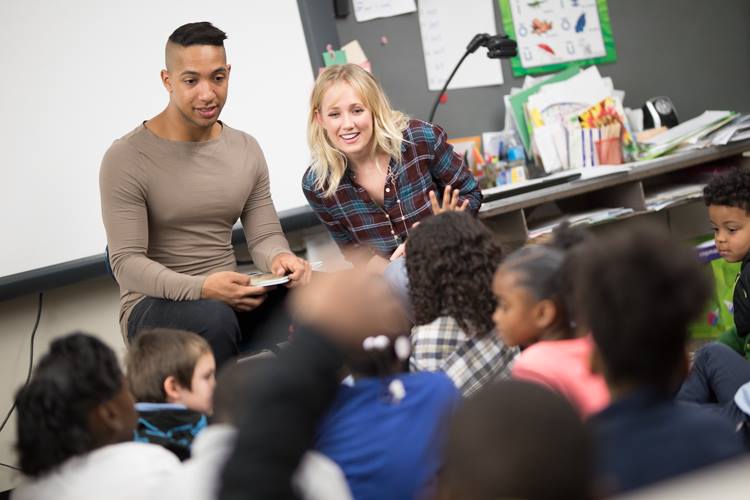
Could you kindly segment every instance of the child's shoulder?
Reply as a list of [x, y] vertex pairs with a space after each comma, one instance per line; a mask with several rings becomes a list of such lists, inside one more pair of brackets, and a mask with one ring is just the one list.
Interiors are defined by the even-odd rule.
[[457, 389], [451, 378], [441, 371], [429, 372], [431, 371], [422, 371], [418, 372], [412, 372], [405, 375], [403, 379], [407, 386], [407, 388], [412, 387], [416, 390], [421, 390], [428, 391], [432, 394], [437, 394], [443, 397], [451, 399], [459, 394]]

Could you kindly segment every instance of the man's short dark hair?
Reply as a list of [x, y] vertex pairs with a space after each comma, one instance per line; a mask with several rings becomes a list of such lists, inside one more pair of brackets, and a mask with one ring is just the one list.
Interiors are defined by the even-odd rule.
[[196, 22], [183, 25], [176, 29], [169, 37], [169, 41], [175, 44], [185, 47], [196, 45], [204, 45], [223, 46], [223, 42], [227, 37], [226, 33], [212, 25], [210, 22]]
[[590, 329], [603, 362], [605, 375], [610, 383], [623, 383], [670, 392], [679, 381], [677, 376], [684, 360], [689, 323], [701, 313], [710, 295], [710, 280], [692, 248], [673, 239], [665, 228], [644, 225], [627, 230], [618, 228], [617, 232], [587, 242], [578, 249], [578, 267], [575, 288], [578, 309], [584, 322]]
[[703, 196], [706, 206], [717, 205], [741, 208], [750, 214], [750, 169], [742, 167], [730, 169], [730, 172], [715, 175], [705, 187], [703, 191]]

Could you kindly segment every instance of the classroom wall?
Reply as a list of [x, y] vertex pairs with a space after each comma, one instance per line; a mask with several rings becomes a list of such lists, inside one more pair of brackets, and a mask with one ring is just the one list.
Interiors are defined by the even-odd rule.
[[[750, 78], [750, 32], [744, 25], [750, 17], [750, 3], [745, 0], [724, 0], [719, 3], [694, 0], [610, 0], [609, 7], [619, 60], [616, 64], [601, 66], [602, 74], [613, 77], [617, 87], [627, 91], [626, 104], [634, 106], [653, 96], [668, 95], [672, 98], [682, 119], [696, 115], [707, 108], [750, 111], [750, 92], [746, 89]], [[357, 24], [352, 13], [348, 19], [335, 21], [341, 43], [357, 38], [362, 44], [394, 105], [417, 117], [427, 118], [435, 94], [427, 91], [417, 18], [415, 14]], [[75, 329], [82, 329], [99, 335], [121, 355], [124, 349], [117, 324], [119, 291], [109, 276], [47, 291], [35, 347], [35, 360], [44, 352], [51, 339]], [[28, 360], [28, 343], [36, 312], [36, 294], [0, 303], [0, 418], [5, 415], [17, 388], [25, 379]], [[449, 103], [439, 108], [436, 121], [444, 125], [451, 136], [476, 133], [501, 127], [504, 115], [502, 105], [488, 106], [488, 102], [499, 103], [511, 85], [518, 85], [520, 80], [512, 78], [508, 64], [504, 62], [505, 84], [501, 86], [450, 91]], [[0, 436], [0, 462], [15, 464], [12, 448], [16, 423], [12, 418]], [[12, 486], [17, 477], [10, 471], [0, 466], [0, 492]], [[388, 45], [380, 45], [381, 34], [389, 37]], [[302, 3], [320, 0], [298, 0]]]
[[[80, 330], [94, 334], [110, 345], [121, 358], [125, 350], [118, 323], [119, 305], [119, 291], [114, 281], [108, 276], [44, 292], [42, 313], [34, 344], [34, 362], [48, 349], [50, 342], [57, 337], [75, 330]], [[0, 390], [0, 419], [4, 417], [11, 405], [16, 391], [25, 381], [29, 359], [29, 343], [37, 311], [38, 295], [31, 295], [0, 302]], [[0, 435], [0, 462], [15, 465], [16, 461], [13, 445], [15, 441], [15, 412]], [[0, 465], [0, 492], [14, 486], [18, 480], [17, 473]]]
[[[650, 97], [665, 95], [672, 98], [680, 118], [687, 119], [698, 115], [706, 109], [730, 109], [750, 113], [750, 30], [746, 29], [750, 15], [750, 3], [745, 0], [723, 0], [719, 3], [700, 0], [610, 0], [608, 4], [618, 57], [617, 63], [600, 65], [601, 75], [613, 77], [616, 88], [626, 91], [626, 106], [637, 109]], [[348, 18], [335, 21], [341, 45], [358, 38], [372, 64], [374, 73], [380, 80], [395, 107], [421, 119], [427, 119], [437, 92], [428, 92], [417, 13], [359, 23], [351, 13]], [[522, 80], [512, 76], [509, 62], [503, 61], [504, 84], [500, 86], [450, 90], [447, 104], [439, 106], [435, 119], [453, 138], [502, 128], [504, 116], [502, 98], [512, 86], [520, 86]], [[502, 32], [498, 4], [493, 1], [497, 26]], [[485, 57], [485, 48], [468, 57]], [[388, 37], [388, 45], [381, 45], [381, 36]]]

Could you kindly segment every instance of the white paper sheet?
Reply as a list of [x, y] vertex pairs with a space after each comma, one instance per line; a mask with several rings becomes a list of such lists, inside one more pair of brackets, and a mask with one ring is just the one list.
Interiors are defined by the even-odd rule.
[[390, 17], [416, 11], [415, 0], [353, 0], [353, 5], [356, 21], [361, 22], [368, 21], [373, 19], [385, 17]]
[[[474, 36], [479, 33], [496, 34], [497, 30], [492, 2], [485, 0], [419, 0], [419, 19], [429, 90], [441, 90], [453, 69], [465, 52], [467, 46]], [[486, 48], [479, 48], [474, 54], [470, 54], [461, 66], [451, 83], [449, 89], [503, 84], [502, 68], [499, 60], [486, 58]]]

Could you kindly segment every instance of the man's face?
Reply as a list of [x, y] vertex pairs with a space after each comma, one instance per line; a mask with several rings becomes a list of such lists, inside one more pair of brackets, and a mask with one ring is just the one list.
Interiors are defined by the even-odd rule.
[[217, 121], [227, 98], [230, 65], [226, 64], [225, 51], [223, 47], [208, 45], [195, 45], [187, 47], [172, 45], [167, 52], [167, 61], [168, 69], [162, 72], [162, 80], [170, 95], [170, 106], [177, 110], [187, 126], [191, 128], [204, 129], [211, 128]]

